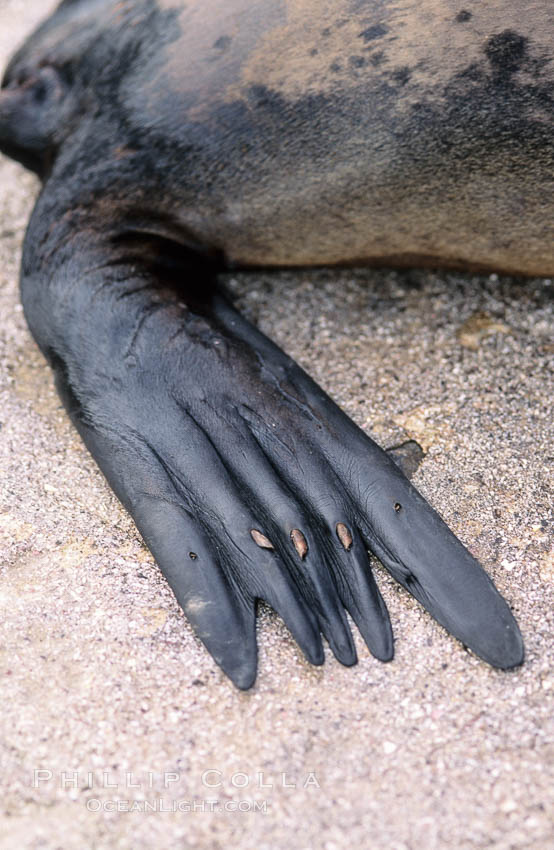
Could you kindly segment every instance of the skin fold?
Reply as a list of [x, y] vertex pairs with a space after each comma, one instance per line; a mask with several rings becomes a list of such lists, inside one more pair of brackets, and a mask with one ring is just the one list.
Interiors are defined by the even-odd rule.
[[0, 149], [40, 175], [44, 185], [27, 229], [21, 272], [22, 299], [28, 326], [54, 372], [59, 393], [83, 440], [144, 538], [194, 629], [221, 668], [239, 688], [250, 688], [256, 677], [256, 600], [265, 600], [280, 614], [310, 663], [323, 663], [322, 635], [343, 665], [355, 664], [356, 654], [346, 615], [348, 611], [374, 656], [386, 662], [394, 656], [390, 619], [369, 565], [368, 550], [455, 636], [491, 665], [506, 669], [522, 664], [524, 649], [517, 623], [489, 577], [402, 473], [392, 458], [369, 439], [295, 363], [238, 313], [218, 283], [219, 271], [243, 268], [272, 267], [360, 263], [429, 264], [535, 275], [554, 272], [552, 56], [551, 13], [547, 0], [531, 1], [522, 25], [516, 5], [503, 0], [471, 13], [454, 3], [275, 2], [148, 0], [65, 0], [12, 58], [0, 89]]

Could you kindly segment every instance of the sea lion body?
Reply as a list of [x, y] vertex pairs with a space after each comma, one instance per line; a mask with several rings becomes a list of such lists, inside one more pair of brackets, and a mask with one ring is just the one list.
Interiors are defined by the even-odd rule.
[[220, 666], [240, 688], [250, 687], [256, 675], [256, 600], [264, 599], [282, 616], [309, 661], [323, 663], [322, 633], [342, 664], [356, 663], [356, 653], [344, 611], [349, 611], [375, 657], [390, 661], [394, 647], [388, 613], [367, 562], [367, 549], [447, 628], [489, 663], [505, 669], [521, 664], [524, 651], [517, 623], [485, 572], [382, 450], [351, 422], [296, 364], [236, 312], [219, 290], [216, 275], [221, 269], [367, 263], [425, 264], [537, 274], [554, 272], [554, 162], [552, 6], [547, 0], [531, 0], [523, 13], [513, 0], [501, 0], [470, 11], [455, 3], [268, 0], [66, 0], [13, 57], [0, 90], [0, 148], [40, 174], [44, 182], [25, 240], [21, 279], [23, 307], [33, 335], [55, 372], [58, 389], [70, 416], [113, 489], [133, 517], [194, 628]]
[[[514, 0], [498, 0], [467, 12], [458, 2], [367, 3], [348, 0], [271, 2], [267, 0], [212, 0], [202, 2], [90, 0], [66, 3], [12, 64], [7, 80], [43, 53], [55, 55], [58, 65], [72, 65], [74, 89], [86, 81], [87, 110], [93, 97], [100, 105], [94, 119], [79, 127], [78, 167], [104, 191], [116, 179], [120, 185], [119, 207], [129, 195], [136, 207], [139, 182], [148, 208], [196, 243], [221, 254], [230, 266], [288, 266], [368, 263], [441, 265], [535, 275], [554, 272], [554, 129], [552, 40], [554, 9], [546, 0], [531, 0], [524, 13]], [[74, 108], [80, 112], [84, 105], [76, 95]]]

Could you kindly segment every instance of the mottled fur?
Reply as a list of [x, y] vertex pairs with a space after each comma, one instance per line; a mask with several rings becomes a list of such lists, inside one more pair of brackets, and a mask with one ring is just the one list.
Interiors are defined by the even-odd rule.
[[367, 563], [367, 547], [440, 622], [490, 663], [507, 668], [523, 662], [523, 646], [517, 625], [489, 578], [384, 452], [368, 439], [296, 365], [242, 318], [217, 291], [216, 272], [222, 268], [370, 263], [430, 264], [537, 274], [554, 272], [554, 160], [552, 10], [550, 0], [530, 0], [523, 15], [515, 0], [502, 0], [464, 9], [458, 2], [378, 0], [66, 0], [11, 60], [0, 93], [0, 148], [37, 172], [45, 183], [26, 234], [22, 270], [22, 298], [28, 324], [55, 372], [58, 388], [72, 419], [111, 485], [133, 517], [201, 640], [237, 685], [248, 688], [256, 672], [255, 605], [263, 598], [281, 614], [310, 661], [322, 663], [321, 632], [343, 664], [357, 660], [345, 612], [350, 612], [373, 654], [385, 661], [393, 655], [389, 616]]

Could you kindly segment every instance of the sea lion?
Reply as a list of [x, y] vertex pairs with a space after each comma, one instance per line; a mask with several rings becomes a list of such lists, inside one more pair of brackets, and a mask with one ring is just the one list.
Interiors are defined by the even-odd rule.
[[310, 662], [323, 663], [322, 633], [340, 662], [353, 665], [357, 658], [344, 611], [349, 611], [375, 657], [390, 660], [394, 645], [388, 613], [368, 564], [368, 547], [440, 623], [490, 664], [507, 669], [521, 664], [524, 652], [518, 625], [488, 576], [386, 454], [365, 435], [298, 366], [238, 313], [218, 287], [217, 272], [226, 268], [272, 267], [361, 263], [429, 264], [537, 275], [554, 271], [553, 207], [552, 12], [548, 0], [532, 0], [522, 14], [514, 0], [501, 0], [476, 9], [452, 2], [365, 3], [360, 0], [65, 0], [14, 56], [5, 74], [0, 95], [0, 148], [39, 174], [44, 184], [26, 233], [21, 274], [22, 301], [29, 327], [55, 372], [58, 389], [70, 416], [110, 484], [133, 518], [200, 639], [237, 687], [248, 688], [256, 676], [255, 605], [262, 598], [281, 615]]

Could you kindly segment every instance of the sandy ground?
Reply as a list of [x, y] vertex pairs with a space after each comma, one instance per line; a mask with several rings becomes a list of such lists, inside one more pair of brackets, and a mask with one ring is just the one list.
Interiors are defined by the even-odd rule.
[[[514, 673], [495, 672], [451, 638], [377, 566], [378, 578], [390, 609], [396, 637], [396, 658], [389, 666], [373, 660], [356, 634], [360, 664], [347, 670], [329, 656], [324, 668], [310, 668], [276, 615], [264, 609], [259, 622], [260, 666], [255, 689], [241, 694], [221, 674], [190, 629], [152, 559], [67, 420], [54, 391], [49, 370], [28, 333], [18, 300], [17, 279], [22, 236], [38, 187], [34, 179], [13, 163], [0, 159], [0, 511], [1, 597], [0, 844], [3, 850], [97, 848], [322, 848], [332, 850], [354, 846], [375, 850], [551, 848], [554, 844], [554, 652], [552, 640], [554, 573], [549, 485], [552, 456], [554, 326], [551, 281], [416, 272], [362, 271], [268, 275], [230, 280], [249, 316], [305, 366], [369, 434], [387, 447], [412, 436], [427, 452], [414, 481], [486, 567], [514, 609], [526, 639], [527, 663]], [[0, 6], [0, 64], [49, 4], [40, 0], [3, 0]]]

